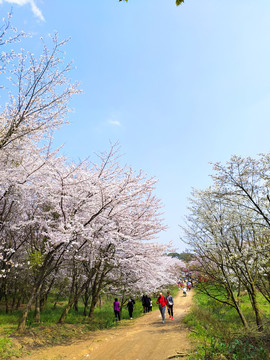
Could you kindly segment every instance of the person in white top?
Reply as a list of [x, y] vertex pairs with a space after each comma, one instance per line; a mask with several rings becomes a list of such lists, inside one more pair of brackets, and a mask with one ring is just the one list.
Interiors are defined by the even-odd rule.
[[183, 287], [183, 296], [186, 296], [187, 294], [187, 288], [185, 287]]

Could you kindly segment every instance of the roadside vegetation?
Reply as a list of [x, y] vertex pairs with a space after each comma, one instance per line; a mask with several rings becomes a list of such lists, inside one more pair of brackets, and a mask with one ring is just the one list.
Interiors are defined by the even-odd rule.
[[[60, 300], [55, 308], [55, 299], [52, 297], [50, 298], [45, 309], [40, 313], [41, 320], [38, 325], [35, 321], [35, 312], [33, 308], [30, 312], [27, 321], [27, 329], [24, 334], [18, 334], [17, 329], [18, 320], [21, 316], [22, 310], [16, 310], [7, 314], [1, 308], [0, 315], [0, 321], [1, 325], [0, 332], [0, 359], [8, 359], [12, 356], [20, 356], [23, 352], [28, 352], [36, 348], [48, 345], [53, 345], [66, 344], [73, 340], [81, 339], [87, 336], [89, 332], [118, 326], [118, 322], [115, 321], [113, 309], [113, 296], [109, 296], [101, 299], [101, 303], [95, 308], [93, 318], [91, 319], [84, 315], [84, 303], [80, 301], [76, 310], [73, 308], [69, 311], [65, 324], [56, 324], [67, 302], [64, 298]], [[136, 318], [142, 315], [142, 311], [141, 302], [137, 299], [133, 315]], [[122, 312], [122, 319], [121, 323], [125, 323], [129, 318], [127, 308], [124, 306]]]
[[186, 225], [183, 229], [185, 234], [185, 240], [188, 244], [193, 255], [192, 270], [199, 280], [198, 284], [197, 305], [187, 319], [188, 323], [194, 327], [194, 333], [201, 343], [196, 356], [200, 359], [269, 359], [270, 319], [270, 215], [269, 211], [270, 197], [270, 154], [260, 154], [257, 158], [233, 156], [225, 165], [218, 163], [213, 165], [212, 185], [204, 190], [193, 190], [190, 201], [189, 214], [186, 218]]
[[[67, 299], [63, 298], [57, 300], [57, 305], [55, 306], [56, 297], [51, 295], [48, 300], [46, 306], [41, 312], [41, 320], [38, 325], [35, 321], [35, 311], [34, 306], [30, 312], [27, 321], [27, 329], [24, 334], [18, 334], [17, 329], [17, 324], [23, 309], [13, 311], [6, 314], [4, 305], [0, 309], [0, 359], [5, 360], [22, 356], [23, 353], [31, 352], [33, 349], [48, 345], [68, 344], [72, 341], [85, 338], [92, 332], [98, 330], [112, 328], [120, 325], [127, 325], [131, 322], [125, 302], [122, 308], [120, 323], [115, 320], [113, 309], [114, 295], [103, 295], [100, 298], [94, 312], [93, 318], [89, 319], [89, 317], [84, 315], [84, 303], [80, 299], [77, 309], [73, 308], [69, 311], [65, 324], [56, 324], [64, 308], [67, 303]], [[143, 309], [140, 297], [135, 299], [135, 305], [133, 315], [133, 320], [143, 315]], [[157, 293], [151, 296], [153, 303], [153, 311], [159, 307], [156, 303]], [[174, 297], [178, 291], [176, 286], [170, 286], [168, 289]]]
[[[239, 298], [239, 302], [244, 315], [248, 319], [250, 326], [248, 330], [244, 328], [240, 318], [234, 308], [221, 303], [205, 294], [200, 291], [200, 286], [198, 286], [194, 298], [194, 304], [190, 313], [185, 317], [184, 321], [191, 331], [190, 337], [195, 349], [188, 359], [193, 360], [223, 359], [230, 360], [266, 360], [270, 358], [270, 311], [269, 304], [262, 295], [258, 295], [258, 300], [264, 324], [264, 330], [259, 332], [257, 329], [256, 320], [250, 302], [248, 294], [244, 291]], [[223, 298], [226, 299], [225, 293]]]

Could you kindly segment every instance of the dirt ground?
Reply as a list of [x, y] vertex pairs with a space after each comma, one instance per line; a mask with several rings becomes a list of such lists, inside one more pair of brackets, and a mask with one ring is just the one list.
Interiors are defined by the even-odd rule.
[[[163, 324], [158, 310], [149, 313], [138, 319], [127, 321], [116, 328], [106, 330], [98, 331], [90, 335], [89, 340], [74, 342], [69, 345], [48, 347], [34, 352], [30, 355], [25, 356], [20, 360], [81, 360], [85, 359], [94, 360], [164, 360], [172, 358], [179, 353], [186, 354], [191, 347], [188, 337], [188, 331], [182, 323], [182, 319], [189, 310], [192, 300], [192, 290], [187, 297], [183, 297], [182, 292], [178, 293], [174, 300], [174, 320], [168, 320], [168, 314], [166, 311], [166, 317], [165, 324]], [[186, 359], [184, 355], [181, 359]]]

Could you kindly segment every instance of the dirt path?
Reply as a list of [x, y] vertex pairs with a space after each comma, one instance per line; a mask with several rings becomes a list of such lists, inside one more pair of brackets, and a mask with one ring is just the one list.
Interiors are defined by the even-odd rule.
[[116, 328], [96, 332], [85, 341], [79, 341], [67, 346], [55, 346], [40, 350], [35, 352], [31, 355], [21, 358], [21, 360], [81, 360], [85, 359], [94, 360], [165, 360], [174, 355], [178, 352], [185, 353], [191, 348], [187, 337], [188, 333], [181, 321], [189, 309], [192, 301], [192, 291], [186, 298], [179, 292], [175, 299], [174, 311], [175, 315], [173, 320], [169, 320], [167, 312], [165, 324], [163, 324], [158, 310], [151, 312], [140, 318], [135, 320], [130, 320], [128, 325], [123, 324]]

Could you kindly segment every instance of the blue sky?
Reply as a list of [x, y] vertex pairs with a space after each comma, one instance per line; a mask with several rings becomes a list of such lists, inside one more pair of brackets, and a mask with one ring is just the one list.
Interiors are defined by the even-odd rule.
[[255, 156], [259, 153], [269, 152], [270, 110], [270, 1], [265, 0], [186, 0], [183, 6], [175, 7], [175, 0], [131, 0], [127, 3], [116, 0], [42, 0], [0, 0], [0, 13], [3, 18], [13, 6], [13, 24], [24, 31], [34, 33], [29, 45], [33, 52], [40, 50], [40, 37], [57, 30], [61, 38], [72, 37], [66, 49], [68, 60], [73, 59], [76, 67], [70, 76], [79, 82], [84, 94], [74, 97], [72, 104], [74, 111], [69, 117], [70, 123], [55, 134], [55, 145], [64, 144], [64, 154], [75, 161], [109, 148], [110, 142], [120, 141], [122, 161], [159, 179], [156, 192], [164, 205], [164, 218], [169, 230], [160, 235], [160, 242], [173, 241], [174, 246], [181, 252], [186, 247], [179, 239], [181, 232], [179, 226], [183, 224], [192, 187], [204, 188], [210, 185], [211, 162], [228, 161], [231, 155]]

